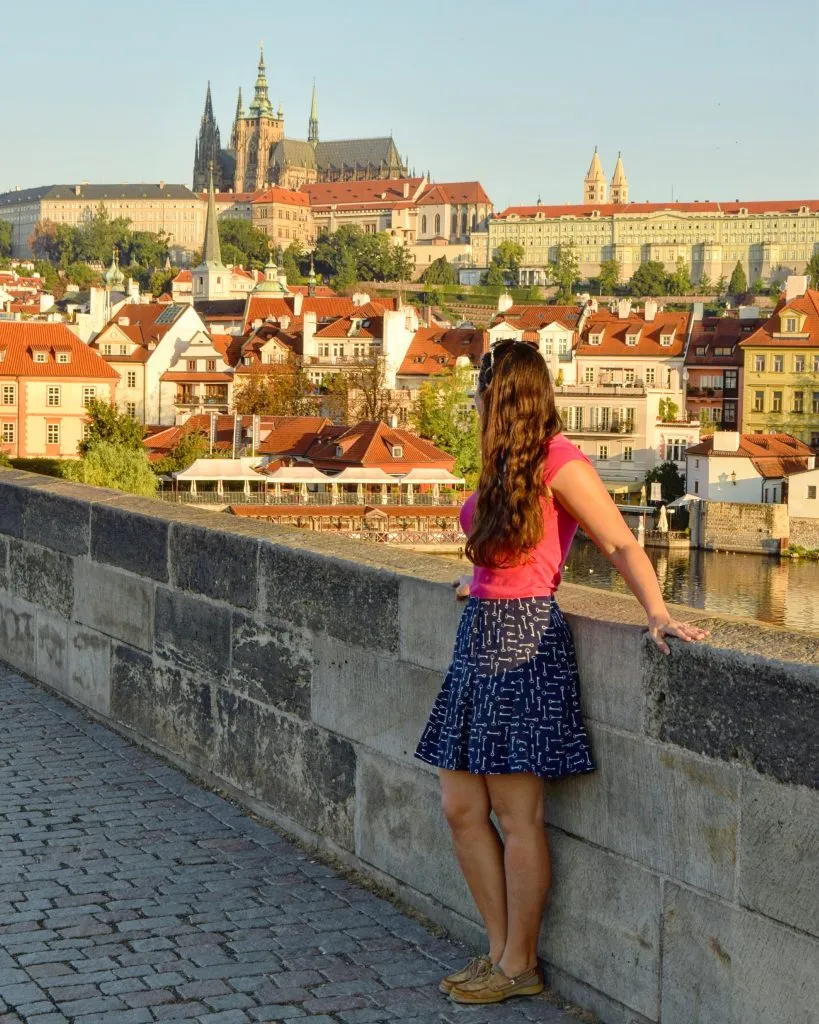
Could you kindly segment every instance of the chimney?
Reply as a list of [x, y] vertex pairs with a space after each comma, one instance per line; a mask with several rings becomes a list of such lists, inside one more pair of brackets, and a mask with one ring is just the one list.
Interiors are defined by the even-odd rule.
[[630, 299], [626, 298], [618, 300], [617, 307], [617, 313], [618, 319], [624, 320], [630, 317], [632, 304]]
[[645, 304], [644, 318], [646, 322], [652, 322], [655, 320], [658, 310], [658, 303], [653, 299], [647, 297]]
[[713, 437], [713, 451], [726, 452], [734, 452], [738, 451], [740, 444], [740, 435], [738, 432], [720, 431], [715, 431]]
[[404, 199], [410, 198], [409, 197], [409, 184], [408, 182], [404, 182], [403, 189], [403, 195]]
[[791, 275], [786, 278], [785, 285], [785, 300], [786, 304], [801, 296], [805, 295], [808, 287], [808, 276], [803, 276]]
[[693, 304], [692, 313], [692, 318], [694, 322], [701, 322], [704, 317], [704, 304], [702, 301], [698, 301]]
[[160, 190], [164, 190], [165, 188], [165, 184], [164, 180], [160, 180], [159, 185]]
[[301, 315], [303, 304], [303, 294], [299, 291], [294, 294], [293, 308], [294, 316], [298, 317]]
[[317, 328], [317, 314], [313, 311], [305, 311], [303, 318], [303, 354], [306, 359], [316, 355], [314, 338]]
[[512, 297], [509, 293], [504, 292], [499, 295], [497, 308], [499, 313], [505, 313], [514, 303]]
[[77, 184], [76, 186], [75, 184], [74, 191], [76, 196], [80, 196], [81, 194], [81, 185]]

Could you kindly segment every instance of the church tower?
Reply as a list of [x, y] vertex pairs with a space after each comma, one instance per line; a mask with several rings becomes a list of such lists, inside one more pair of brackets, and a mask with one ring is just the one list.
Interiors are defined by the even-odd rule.
[[274, 146], [284, 135], [284, 121], [281, 106], [275, 111], [270, 100], [263, 48], [261, 47], [253, 100], [249, 107], [247, 116], [237, 116], [232, 137], [233, 147], [235, 151], [235, 172], [234, 191], [239, 192], [252, 192], [264, 188], [270, 179], [270, 158]]
[[308, 142], [315, 148], [319, 141], [319, 129], [317, 105], [317, 97], [315, 79], [313, 85], [310, 117], [308, 129]]
[[629, 200], [629, 189], [628, 180], [625, 173], [620, 152], [618, 158], [612, 180], [610, 193], [611, 197], [611, 202], [615, 204], [626, 204]]
[[201, 119], [199, 136], [196, 144], [193, 174], [193, 192], [201, 192], [207, 190], [209, 179], [209, 167], [212, 163], [215, 170], [215, 183], [217, 190], [221, 191], [222, 187], [221, 172], [221, 150], [220, 133], [213, 112], [210, 83], [208, 82], [204, 112]]
[[201, 262], [192, 272], [194, 302], [201, 300], [226, 299], [231, 297], [231, 272], [223, 265], [222, 261], [214, 191], [213, 162], [209, 169], [208, 201], [206, 225]]
[[607, 183], [598, 152], [597, 146], [595, 146], [594, 154], [587, 174], [584, 183], [583, 203], [587, 205], [599, 205], [606, 203], [607, 189]]
[[231, 136], [230, 145], [231, 151], [235, 154], [237, 147], [238, 140], [239, 122], [245, 117], [245, 113], [243, 105], [242, 92], [241, 86], [239, 87], [237, 105]]

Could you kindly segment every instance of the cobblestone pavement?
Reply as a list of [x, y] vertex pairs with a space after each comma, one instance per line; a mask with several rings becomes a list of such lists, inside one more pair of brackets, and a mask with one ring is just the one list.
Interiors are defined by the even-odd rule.
[[409, 1024], [440, 1022], [569, 1024], [570, 1018], [541, 997], [487, 1008], [459, 1008], [436, 991], [439, 977], [464, 961], [465, 951], [452, 942], [435, 938], [388, 902], [355, 885], [215, 794], [202, 790], [176, 770], [0, 665], [0, 1023], [25, 1021], [29, 1024], [124, 1024], [184, 1020], [223, 1024], [308, 1018], [312, 1024], [358, 1024], [397, 1020]]

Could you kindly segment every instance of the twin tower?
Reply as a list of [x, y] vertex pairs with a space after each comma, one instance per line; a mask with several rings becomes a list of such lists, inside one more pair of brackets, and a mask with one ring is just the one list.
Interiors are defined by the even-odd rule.
[[616, 204], [626, 204], [629, 200], [629, 191], [628, 180], [625, 173], [621, 156], [619, 153], [614, 173], [611, 182], [611, 188], [610, 197], [607, 197], [608, 187], [606, 179], [596, 146], [593, 157], [584, 182], [583, 204], [587, 205]]

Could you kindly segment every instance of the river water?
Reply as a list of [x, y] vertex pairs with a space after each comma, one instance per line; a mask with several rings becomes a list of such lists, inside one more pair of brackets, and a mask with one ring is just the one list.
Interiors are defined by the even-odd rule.
[[[703, 609], [710, 612], [744, 616], [803, 630], [819, 631], [819, 561], [790, 560], [771, 556], [691, 550], [671, 551], [655, 548], [645, 548], [654, 566], [666, 600]], [[578, 536], [573, 545], [563, 577], [565, 581], [598, 587], [620, 593], [629, 592], [624, 581], [591, 541]]]

